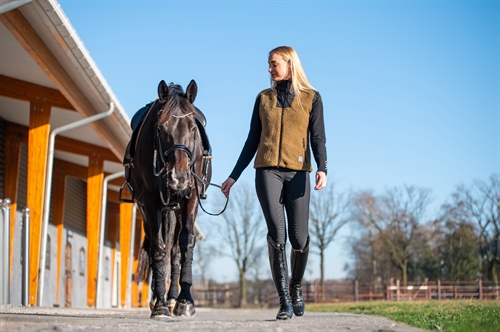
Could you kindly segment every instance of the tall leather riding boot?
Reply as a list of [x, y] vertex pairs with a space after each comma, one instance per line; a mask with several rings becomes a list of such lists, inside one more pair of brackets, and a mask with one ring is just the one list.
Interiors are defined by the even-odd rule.
[[268, 235], [268, 248], [271, 271], [274, 283], [280, 299], [280, 307], [276, 317], [277, 320], [284, 320], [292, 318], [292, 307], [290, 295], [288, 288], [288, 275], [286, 259], [285, 248], [285, 244], [276, 244]]
[[309, 251], [309, 236], [305, 246], [302, 250], [294, 250], [292, 247], [291, 254], [291, 277], [289, 285], [290, 292], [292, 301], [293, 313], [297, 316], [301, 316], [304, 314], [305, 304], [304, 299], [302, 294], [302, 290], [301, 283], [303, 278], [307, 263]]

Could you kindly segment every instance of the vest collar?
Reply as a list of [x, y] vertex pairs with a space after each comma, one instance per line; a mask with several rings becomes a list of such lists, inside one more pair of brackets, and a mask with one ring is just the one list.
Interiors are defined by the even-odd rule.
[[292, 91], [292, 85], [290, 80], [285, 80], [277, 82], [276, 86], [277, 100], [277, 104], [276, 106], [280, 108], [287, 108], [291, 107], [292, 102], [294, 98], [294, 94]]

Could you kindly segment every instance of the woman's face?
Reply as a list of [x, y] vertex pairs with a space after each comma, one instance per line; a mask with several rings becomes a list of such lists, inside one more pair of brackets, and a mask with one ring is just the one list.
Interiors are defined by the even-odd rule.
[[269, 62], [269, 68], [268, 70], [271, 75], [272, 81], [277, 82], [283, 80], [291, 79], [290, 72], [290, 66], [288, 62], [284, 60], [282, 56], [273, 52], [269, 57], [268, 64]]

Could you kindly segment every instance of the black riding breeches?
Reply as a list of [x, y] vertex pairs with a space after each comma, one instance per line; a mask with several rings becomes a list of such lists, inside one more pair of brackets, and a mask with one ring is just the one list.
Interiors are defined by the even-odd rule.
[[[288, 234], [292, 247], [296, 250], [300, 250], [304, 248], [306, 244], [308, 236], [309, 205], [310, 199], [310, 181], [308, 172], [290, 170], [279, 168], [257, 168], [255, 178], [256, 190], [268, 228], [268, 234], [275, 243], [280, 244], [285, 244], [287, 239], [286, 232], [286, 226], [288, 226]], [[286, 210], [286, 223], [285, 218], [284, 210]]]

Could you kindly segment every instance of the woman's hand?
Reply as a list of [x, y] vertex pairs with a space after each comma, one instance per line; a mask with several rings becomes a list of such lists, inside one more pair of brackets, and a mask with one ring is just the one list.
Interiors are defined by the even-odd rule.
[[317, 173], [316, 171], [316, 186], [313, 188], [316, 190], [320, 190], [326, 187], [327, 181], [326, 173], [322, 171], [318, 171]]
[[222, 183], [221, 187], [223, 188], [221, 189], [222, 193], [225, 195], [226, 199], [229, 195], [231, 187], [234, 185], [235, 181], [235, 180], [229, 177]]

